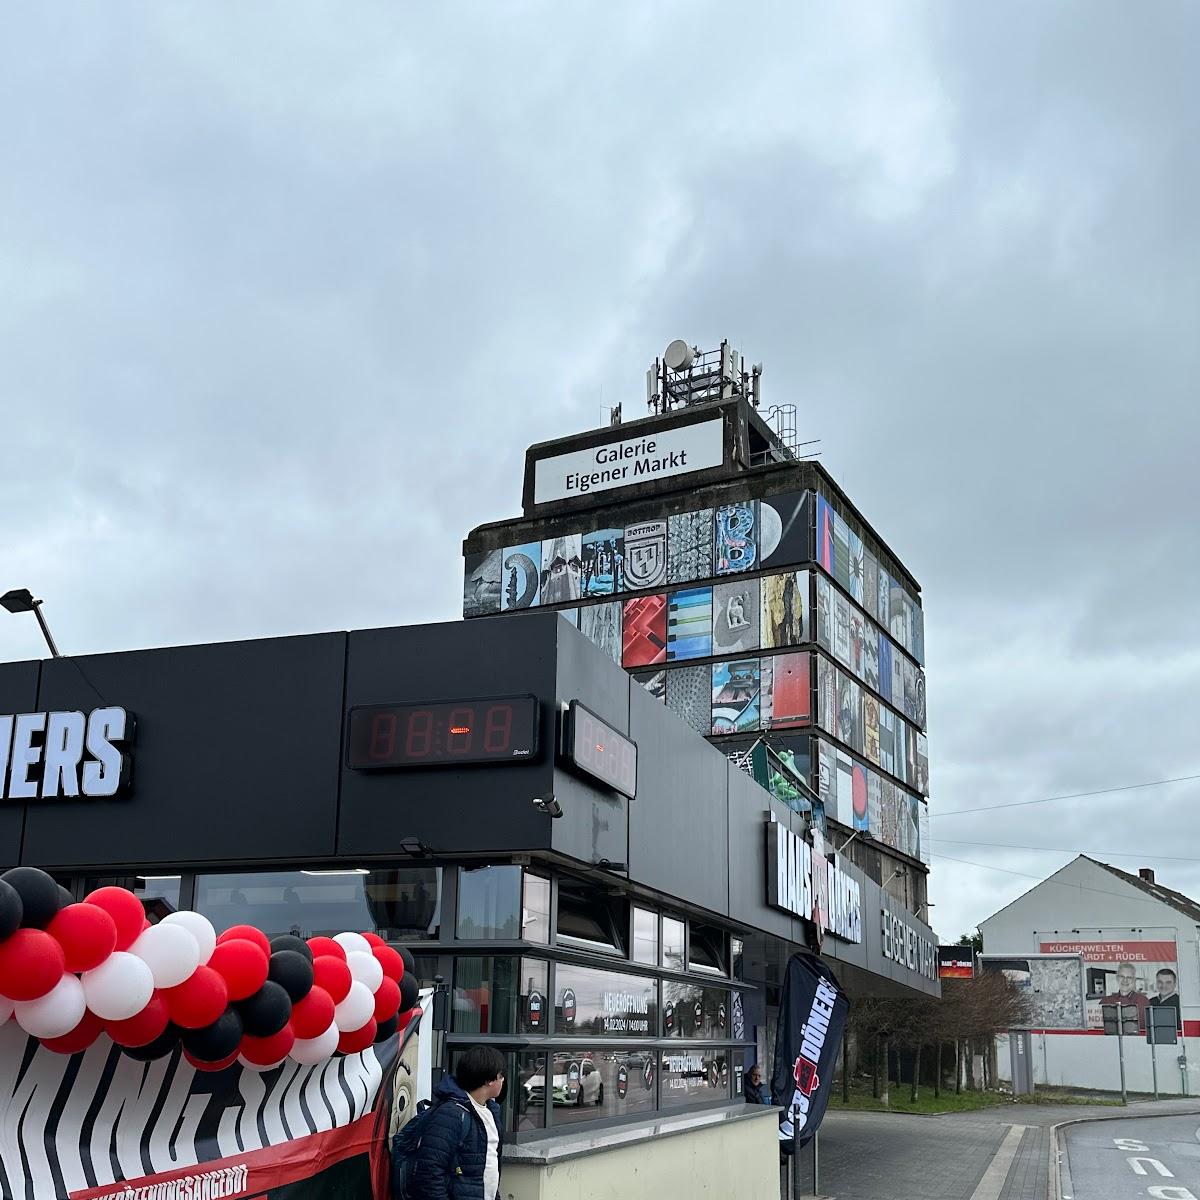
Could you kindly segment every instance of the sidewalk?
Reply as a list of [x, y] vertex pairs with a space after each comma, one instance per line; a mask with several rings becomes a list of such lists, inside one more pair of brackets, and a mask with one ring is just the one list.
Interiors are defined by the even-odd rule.
[[[1132, 1102], [1128, 1107], [1077, 1105], [1038, 1106], [1012, 1103], [972, 1112], [929, 1117], [881, 1113], [829, 1112], [820, 1133], [820, 1194], [840, 1200], [1051, 1200], [1050, 1174], [1051, 1130], [1055, 1124], [1093, 1118], [1145, 1116], [1200, 1111], [1200, 1099]], [[1010, 1132], [1014, 1126], [1025, 1126], [1019, 1138]]]

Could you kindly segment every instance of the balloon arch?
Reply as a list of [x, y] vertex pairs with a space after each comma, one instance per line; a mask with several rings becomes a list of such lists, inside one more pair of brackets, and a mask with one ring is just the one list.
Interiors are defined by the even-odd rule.
[[288, 1058], [309, 1066], [338, 1055], [356, 1053], [404, 1028], [414, 1013], [419, 993], [410, 952], [390, 947], [374, 933], [343, 932], [333, 937], [268, 936], [250, 925], [237, 925], [218, 935], [206, 917], [193, 911], [176, 911], [152, 926], [133, 892], [117, 886], [99, 887], [78, 904], [45, 871], [19, 866], [0, 875], [0, 1024], [14, 1017], [23, 1030], [52, 1052], [80, 1053], [104, 1033], [129, 1056], [146, 1062], [167, 1055], [182, 1043], [184, 1057], [200, 1071], [220, 1071], [238, 1062], [255, 1071], [271, 1070]]

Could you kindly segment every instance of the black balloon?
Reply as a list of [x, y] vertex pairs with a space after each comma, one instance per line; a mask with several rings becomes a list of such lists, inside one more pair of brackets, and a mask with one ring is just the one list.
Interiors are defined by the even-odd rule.
[[21, 897], [17, 890], [4, 880], [0, 878], [0, 940], [7, 938], [21, 926], [23, 914], [23, 906]]
[[71, 892], [66, 888], [59, 884], [60, 908], [65, 907], [74, 903], [74, 898]]
[[0, 878], [14, 888], [20, 896], [22, 907], [21, 926], [28, 928], [44, 929], [62, 906], [59, 884], [48, 874], [34, 867], [15, 867], [5, 872]]
[[311, 990], [314, 980], [314, 971], [311, 962], [294, 950], [282, 949], [275, 952], [270, 956], [268, 979], [280, 985], [287, 993], [292, 1003], [297, 1003], [305, 998]]
[[397, 1029], [398, 1021], [397, 1017], [394, 1016], [386, 1021], [378, 1025], [375, 1039], [375, 1043], [381, 1043], [394, 1035]]
[[280, 984], [269, 979], [258, 991], [245, 1000], [238, 1002], [236, 1008], [242, 1020], [245, 1034], [254, 1037], [269, 1037], [279, 1032], [287, 1023], [291, 1015], [291, 1002], [287, 992]]
[[169, 1054], [180, 1044], [180, 1029], [172, 1023], [168, 1023], [167, 1027], [161, 1035], [149, 1044], [134, 1048], [128, 1048], [122, 1047], [122, 1052], [128, 1056], [138, 1061], [150, 1061], [164, 1057]]
[[401, 956], [403, 963], [405, 976], [415, 973], [415, 961], [411, 951], [404, 947], [393, 947]]
[[271, 955], [281, 951], [294, 951], [300, 954], [311, 964], [313, 957], [313, 952], [305, 940], [297, 936], [288, 934], [276, 936], [269, 941]]
[[407, 969], [400, 982], [399, 986], [401, 997], [399, 1012], [404, 1013], [412, 1009], [415, 1005], [419, 997], [419, 986], [415, 975], [409, 973]]
[[182, 1036], [183, 1046], [194, 1058], [206, 1062], [218, 1062], [230, 1056], [239, 1047], [244, 1031], [242, 1018], [234, 1008], [229, 1008], [214, 1022], [203, 1028], [185, 1031]]

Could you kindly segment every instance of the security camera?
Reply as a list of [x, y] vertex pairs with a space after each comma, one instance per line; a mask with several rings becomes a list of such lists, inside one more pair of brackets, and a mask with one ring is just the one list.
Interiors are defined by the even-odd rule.
[[538, 797], [534, 797], [532, 802], [534, 806], [542, 812], [554, 818], [558, 818], [563, 816], [563, 811], [557, 800], [552, 796], [547, 798]]

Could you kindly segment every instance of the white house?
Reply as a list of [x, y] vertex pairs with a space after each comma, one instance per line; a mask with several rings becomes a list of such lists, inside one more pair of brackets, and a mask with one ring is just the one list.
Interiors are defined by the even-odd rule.
[[[1200, 1084], [1200, 906], [1185, 895], [1156, 883], [1153, 870], [1143, 869], [1136, 876], [1082, 854], [980, 924], [984, 955], [1016, 959], [1002, 966], [1031, 988], [1039, 1012], [1068, 1011], [1070, 997], [1045, 997], [1058, 1003], [1043, 1003], [1039, 994], [1039, 978], [1062, 991], [1063, 963], [1053, 979], [1049, 960], [1023, 959], [1042, 954], [1081, 954], [1084, 1000], [1074, 1004], [1075, 1028], [1034, 1028], [1031, 1048], [1035, 1083], [1116, 1091], [1119, 1087], [1118, 1038], [1104, 1035], [1101, 1001], [1121, 1001], [1128, 1017], [1135, 1008], [1144, 1031], [1146, 1008], [1167, 1005], [1177, 1008], [1181, 1037], [1177, 1044], [1156, 1047], [1159, 1092], [1198, 1095]], [[1131, 1091], [1150, 1092], [1152, 1084], [1151, 1049], [1143, 1032], [1123, 1038], [1127, 1086]], [[1002, 1046], [998, 1062], [1002, 1079], [1008, 1077], [1008, 1052]], [[1044, 1019], [1039, 1024], [1060, 1026], [1069, 1022]]]

